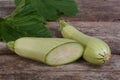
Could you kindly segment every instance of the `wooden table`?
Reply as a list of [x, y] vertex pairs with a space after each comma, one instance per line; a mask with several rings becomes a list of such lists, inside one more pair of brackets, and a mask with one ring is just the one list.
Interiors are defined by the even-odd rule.
[[[14, 53], [8, 50], [5, 45], [7, 45], [3, 42], [0, 42], [0, 80], [120, 80], [120, 21], [120, 0], [76, 0], [76, 1], [78, 4], [79, 10], [80, 12], [74, 17], [70, 17], [62, 16], [62, 18], [69, 22], [69, 23], [73, 25], [79, 30], [85, 33], [86, 34], [102, 39], [106, 42], [107, 42], [110, 47], [111, 47], [112, 53], [112, 57], [109, 62], [103, 65], [99, 66], [94, 65], [90, 64], [85, 61], [81, 59], [71, 64], [63, 65], [64, 66], [51, 67], [46, 65], [39, 62], [34, 61], [20, 57]], [[13, 0], [0, 0], [0, 17], [8, 15], [14, 10], [15, 6], [13, 3]], [[62, 37], [58, 28], [58, 26], [57, 22], [48, 22], [47, 25], [54, 37]]]

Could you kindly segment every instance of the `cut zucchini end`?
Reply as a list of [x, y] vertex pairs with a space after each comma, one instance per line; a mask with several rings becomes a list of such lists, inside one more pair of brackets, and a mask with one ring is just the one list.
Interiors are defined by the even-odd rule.
[[54, 66], [62, 65], [70, 63], [75, 61], [81, 57], [83, 52], [83, 48], [80, 44], [76, 43], [66, 43], [68, 44], [64, 44], [57, 47], [51, 51], [50, 51], [46, 57], [46, 61], [45, 59], [46, 64]]

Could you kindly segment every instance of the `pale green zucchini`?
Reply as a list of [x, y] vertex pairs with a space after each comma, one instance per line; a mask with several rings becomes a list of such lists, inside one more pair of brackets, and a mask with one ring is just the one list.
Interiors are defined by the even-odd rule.
[[110, 56], [111, 56], [111, 52], [109, 46], [103, 41], [99, 39], [86, 35], [81, 32], [73, 27], [73, 26], [70, 25], [63, 20], [61, 20], [59, 24], [60, 24], [60, 29], [62, 34], [64, 38], [72, 39], [77, 41], [84, 46], [85, 49], [83, 54], [83, 58], [87, 61], [94, 64], [102, 64], [109, 60]]
[[83, 51], [83, 47], [77, 42], [73, 40], [60, 38], [39, 38], [29, 37], [26, 37], [18, 39], [16, 41], [8, 42], [7, 45], [9, 49], [13, 51], [20, 56], [31, 59], [39, 61], [45, 63], [49, 65], [54, 65], [52, 66], [66, 64], [74, 61], [78, 59], [82, 56]]

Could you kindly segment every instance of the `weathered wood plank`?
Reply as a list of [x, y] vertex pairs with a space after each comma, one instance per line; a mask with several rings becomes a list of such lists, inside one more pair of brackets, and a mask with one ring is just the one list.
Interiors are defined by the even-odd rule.
[[6, 43], [2, 42], [0, 42], [0, 55], [5, 55], [10, 54], [8, 55], [13, 55], [14, 53], [8, 49], [7, 50]]
[[120, 80], [119, 77], [120, 72], [46, 72], [36, 71], [38, 72], [30, 73], [30, 74], [26, 72], [23, 73], [23, 72], [16, 73], [16, 72], [12, 74], [1, 74], [0, 77], [1, 80]]
[[0, 0], [0, 7], [8, 7], [6, 8], [11, 7], [15, 7], [14, 2], [14, 0]]
[[[72, 17], [63, 16], [63, 19], [65, 19], [69, 21], [120, 21], [120, 15], [119, 17], [120, 13], [120, 0], [91, 0], [93, 1], [89, 0], [76, 0], [77, 4], [78, 4], [79, 12], [76, 16]], [[0, 0], [0, 16], [4, 16], [9, 14], [11, 14], [9, 13], [13, 11], [15, 6], [13, 2], [13, 0]]]
[[116, 55], [112, 55], [112, 57], [109, 63], [107, 63], [101, 66], [98, 66], [92, 65], [82, 60], [80, 60], [71, 64], [61, 66], [53, 67], [48, 66], [39, 62], [34, 61], [27, 59], [25, 59], [16, 55], [4, 55], [0, 56], [0, 79], [3, 80], [119, 80], [120, 72], [120, 56]]
[[[106, 42], [107, 42], [110, 47], [111, 47], [112, 53], [119, 54], [120, 54], [120, 23], [118, 22], [69, 22], [69, 23], [77, 28], [77, 29], [86, 34], [92, 36], [102, 39]], [[47, 25], [54, 37], [62, 37], [60, 33], [58, 23], [54, 22], [51, 22], [47, 23]], [[0, 54], [7, 54], [11, 53], [10, 54], [12, 53], [7, 49], [6, 48], [5, 43], [1, 43], [0, 41]]]
[[[39, 62], [34, 61], [17, 56], [17, 55], [6, 48], [6, 44], [2, 42], [0, 42], [0, 80], [120, 80], [120, 56], [115, 54], [120, 54], [120, 23], [118, 22], [71, 22], [72, 21], [119, 21], [120, 19], [120, 0], [76, 0], [80, 11], [75, 17], [71, 17], [63, 16], [62, 18], [68, 21], [73, 25], [79, 30], [89, 35], [97, 37], [104, 40], [105, 41], [109, 44], [112, 50], [112, 53], [116, 53], [114, 54], [113, 54], [111, 59], [110, 62], [107, 63], [101, 66], [96, 66], [88, 63], [82, 60], [82, 59], [77, 61], [77, 62], [70, 64], [61, 66], [53, 67], [48, 66]], [[8, 15], [14, 10], [15, 6], [13, 3], [13, 0], [0, 0], [0, 17]], [[55, 22], [51, 22], [47, 24], [48, 27], [54, 36], [55, 37], [62, 37], [58, 28], [58, 24]]]
[[15, 8], [15, 6], [13, 0], [0, 0], [0, 18], [2, 16], [6, 16], [11, 14], [11, 13]]

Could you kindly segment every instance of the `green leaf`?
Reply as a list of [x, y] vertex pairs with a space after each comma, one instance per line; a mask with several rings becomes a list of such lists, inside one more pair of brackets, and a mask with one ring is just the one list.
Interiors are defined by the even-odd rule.
[[55, 20], [60, 17], [61, 13], [63, 13], [68, 16], [72, 16], [76, 15], [76, 14], [78, 11], [77, 5], [75, 1], [73, 0], [15, 0], [15, 2], [18, 6], [16, 7], [21, 6], [23, 7], [19, 8], [19, 13], [18, 11], [17, 16], [20, 16], [30, 14], [37, 14], [41, 17], [44, 17], [46, 21], [47, 20]]
[[[33, 9], [30, 3], [30, 0], [24, 0], [24, 5], [18, 9], [20, 11], [14, 12], [16, 11], [12, 12], [15, 14], [14, 17], [22, 17], [30, 15], [32, 16], [33, 15], [38, 15], [36, 11]], [[19, 5], [17, 5], [17, 7], [22, 4], [19, 3], [19, 0], [14, 0], [17, 1], [18, 1]], [[40, 17], [42, 16], [37, 16]], [[21, 1], [22, 0], [20, 0], [20, 1]]]
[[15, 5], [18, 6], [21, 1], [22, 0], [14, 0]]
[[[34, 8], [33, 10], [30, 4], [26, 4], [25, 6], [20, 9], [19, 10], [18, 14], [17, 12], [15, 16], [14, 14], [14, 17], [21, 17], [31, 15], [38, 15], [34, 10]], [[40, 17], [39, 15], [38, 17]]]
[[76, 2], [73, 0], [44, 0], [47, 1], [45, 2], [49, 4], [58, 10], [66, 15], [71, 16], [75, 16], [78, 11]]
[[62, 13], [68, 16], [74, 16], [78, 11], [77, 6], [74, 0], [15, 0], [16, 8], [11, 15], [4, 20], [3, 18], [0, 18], [0, 39], [1, 39], [8, 42], [9, 41], [16, 40], [17, 38], [24, 37], [51, 37], [51, 35], [47, 28], [44, 25], [45, 21], [50, 20], [55, 20], [60, 17], [60, 16]]
[[40, 0], [35, 0], [37, 1], [31, 0], [31, 4], [34, 9], [36, 10], [39, 15], [44, 17], [45, 19], [50, 20], [54, 20], [58, 18], [59, 16], [59, 15], [55, 8], [49, 4], [45, 2], [45, 0], [44, 1]]
[[24, 16], [26, 17], [16, 18], [7, 18], [5, 23], [4, 24], [4, 25], [1, 30], [2, 30], [1, 36], [2, 40], [6, 41], [6, 42], [15, 40], [21, 37], [51, 37], [51, 35], [47, 28], [45, 27], [43, 23], [43, 19], [37, 18], [37, 16]]
[[32, 7], [36, 10], [34, 11], [38, 11], [36, 12], [41, 16], [42, 16], [47, 20], [55, 20], [59, 17], [61, 13], [65, 13], [63, 14], [70, 16], [74, 16], [78, 11], [77, 6], [74, 0], [37, 0], [33, 1], [35, 0], [30, 0], [31, 2]]
[[17, 6], [16, 5], [16, 9], [12, 12], [11, 16], [14, 17], [18, 12], [19, 14], [20, 9], [25, 6], [26, 0], [20, 0]]
[[1, 23], [4, 19], [0, 17], [0, 21]]
[[4, 20], [4, 19], [0, 17], [0, 39], [1, 41], [1, 36], [2, 28]]
[[20, 34], [14, 29], [10, 26], [6, 24], [5, 23], [3, 27], [2, 25], [0, 36], [1, 34], [1, 39], [4, 41], [8, 42], [9, 41], [15, 40], [21, 36], [23, 35]]

